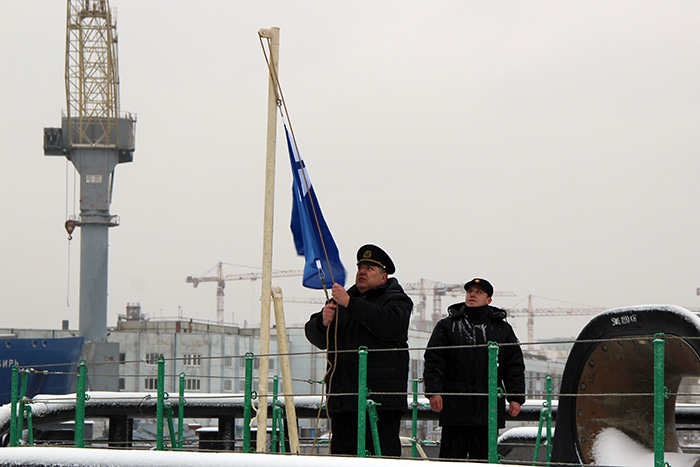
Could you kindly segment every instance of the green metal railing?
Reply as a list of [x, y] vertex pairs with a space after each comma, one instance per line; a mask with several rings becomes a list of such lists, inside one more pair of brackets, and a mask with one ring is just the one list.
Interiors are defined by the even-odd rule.
[[541, 437], [543, 426], [546, 422], [546, 464], [548, 467], [551, 460], [552, 442], [552, 375], [547, 375], [546, 380], [546, 398], [543, 404], [543, 408], [540, 412], [540, 416], [533, 459], [533, 466], [537, 464], [539, 456], [539, 451], [541, 444]]
[[[156, 424], [156, 450], [164, 450], [164, 420], [167, 420], [172, 450], [182, 450], [184, 441], [185, 372], [179, 374], [178, 431], [174, 430], [173, 411], [171, 404], [166, 402], [168, 396], [164, 389], [165, 373], [165, 358], [161, 355], [158, 360]], [[665, 335], [659, 332], [654, 337], [654, 467], [665, 467], [665, 433], [664, 406], [669, 394], [664, 384], [665, 368]], [[367, 387], [367, 369], [368, 349], [362, 346], [358, 351], [359, 360], [358, 377], [358, 398], [357, 457], [366, 457], [370, 454], [366, 447], [367, 424], [368, 418], [376, 457], [382, 455], [378, 437], [376, 403], [370, 399], [370, 391]], [[11, 408], [9, 444], [12, 448], [20, 445], [25, 422], [28, 430], [28, 444], [33, 444], [33, 411], [26, 397], [28, 378], [32, 370], [18, 368], [13, 364], [11, 376]], [[495, 464], [501, 461], [498, 451], [498, 398], [504, 395], [498, 384], [498, 363], [499, 345], [494, 342], [488, 342], [488, 462]], [[537, 464], [540, 447], [544, 444], [546, 448], [546, 463], [550, 464], [552, 448], [552, 375], [546, 375], [546, 398], [541, 411], [533, 461], [533, 465]], [[77, 386], [76, 391], [74, 445], [80, 448], [85, 447], [85, 405], [90, 396], [86, 394], [87, 362], [81, 359], [78, 366]], [[245, 382], [243, 432], [243, 452], [251, 452], [251, 421], [252, 401], [258, 396], [252, 390], [254, 354], [249, 352], [245, 356]], [[284, 434], [283, 407], [278, 398], [278, 376], [274, 376], [273, 389], [272, 430], [272, 452], [286, 452]], [[415, 379], [413, 383], [411, 456], [416, 458], [419, 441], [417, 437], [418, 409], [421, 405], [418, 401], [418, 384], [421, 380]], [[546, 441], [542, 441], [542, 433], [546, 433]]]
[[665, 342], [663, 333], [655, 334], [653, 342], [654, 346], [654, 467], [664, 467], [665, 463], [665, 432], [664, 405], [668, 390], [665, 386], [664, 382], [665, 368]]
[[85, 427], [85, 403], [88, 396], [86, 395], [87, 363], [85, 360], [80, 360], [79, 364], [76, 394], [75, 420], [74, 431], [74, 443], [77, 448], [85, 448], [84, 425]]
[[251, 419], [252, 401], [255, 396], [252, 390], [252, 382], [253, 368], [254, 354], [250, 352], [245, 354], [245, 375], [244, 398], [244, 412], [243, 435], [243, 452], [247, 453], [251, 452], [251, 432], [250, 427]]
[[498, 439], [498, 398], [502, 396], [498, 387], [498, 354], [499, 348], [496, 342], [488, 342], [488, 386], [488, 434], [489, 438], [488, 447], [488, 459], [489, 463], [499, 463], [497, 447]]

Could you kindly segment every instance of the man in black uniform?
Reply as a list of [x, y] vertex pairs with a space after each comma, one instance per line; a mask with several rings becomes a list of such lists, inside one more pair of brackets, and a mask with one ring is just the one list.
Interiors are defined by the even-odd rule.
[[[357, 437], [358, 350], [360, 346], [368, 347], [367, 370], [367, 386], [370, 391], [370, 398], [377, 404], [379, 441], [382, 456], [401, 456], [399, 433], [401, 418], [407, 409], [407, 389], [409, 365], [408, 338], [409, 322], [413, 304], [396, 279], [387, 277], [395, 272], [395, 267], [390, 257], [380, 248], [374, 245], [365, 245], [357, 251], [357, 271], [355, 284], [347, 290], [339, 284], [334, 284], [332, 288], [333, 300], [320, 311], [312, 315], [304, 327], [307, 339], [318, 348], [329, 350], [329, 364], [325, 380], [330, 394], [327, 406], [331, 419], [331, 454], [357, 455]], [[369, 419], [367, 420], [366, 448], [374, 455]], [[377, 349], [403, 349], [392, 351], [373, 351]], [[350, 350], [351, 352], [333, 352], [337, 350]]]
[[[485, 344], [492, 342], [503, 344], [515, 344], [519, 342], [511, 326], [506, 320], [506, 311], [489, 305], [492, 301], [493, 287], [486, 279], [475, 278], [465, 284], [466, 296], [465, 302], [454, 304], [447, 308], [449, 316], [439, 321], [433, 331], [425, 355], [424, 381], [426, 394], [430, 401], [431, 408], [440, 413], [439, 420], [442, 430], [440, 458], [488, 459], [488, 395], [488, 350]], [[520, 345], [501, 345], [498, 354], [498, 386], [507, 393], [510, 416], [517, 416], [525, 399], [524, 360]], [[498, 426], [502, 429], [505, 425], [505, 398], [498, 398]], [[457, 393], [469, 395], [448, 395]]]

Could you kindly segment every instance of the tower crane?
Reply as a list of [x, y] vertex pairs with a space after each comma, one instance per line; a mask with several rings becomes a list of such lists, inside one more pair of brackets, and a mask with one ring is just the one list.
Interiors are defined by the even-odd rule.
[[581, 316], [598, 314], [607, 308], [601, 307], [575, 308], [534, 308], [532, 303], [533, 295], [528, 295], [528, 307], [525, 309], [507, 309], [508, 316], [513, 317], [520, 317], [527, 316], [527, 324], [528, 342], [534, 342], [534, 316], [572, 316], [576, 315]]
[[[216, 294], [217, 300], [217, 322], [223, 325], [224, 317], [224, 295], [225, 281], [242, 280], [256, 280], [262, 278], [262, 273], [253, 273], [233, 274], [223, 275], [223, 263], [219, 262], [216, 266], [216, 276], [207, 276], [197, 277], [189, 276], [185, 279], [187, 283], [192, 283], [195, 288], [202, 282], [217, 282]], [[303, 270], [282, 270], [278, 271], [272, 271], [272, 277], [290, 277], [303, 275]]]

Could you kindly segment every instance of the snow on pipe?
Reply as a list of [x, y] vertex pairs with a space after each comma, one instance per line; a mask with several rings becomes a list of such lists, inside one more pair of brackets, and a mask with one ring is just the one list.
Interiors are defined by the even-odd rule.
[[[68, 465], [78, 467], [87, 466], [173, 467], [327, 467], [331, 462], [334, 467], [405, 467], [407, 459], [366, 458], [268, 454], [250, 453], [214, 453], [126, 450], [87, 449], [47, 447], [3, 448], [0, 466], [64, 466]], [[427, 467], [432, 464], [438, 467], [484, 467], [483, 463], [431, 461], [421, 461], [420, 466]], [[499, 464], [500, 467], [517, 467], [511, 464]]]
[[655, 334], [663, 333], [665, 337], [664, 383], [669, 394], [664, 403], [665, 452], [680, 452], [675, 423], [676, 395], [683, 377], [700, 377], [700, 318], [686, 309], [675, 306], [650, 306], [610, 309], [594, 317], [580, 333], [569, 355], [562, 379], [552, 456], [552, 462], [595, 464], [602, 462], [605, 452], [600, 448], [613, 431], [643, 449], [654, 452], [654, 352], [653, 339]]

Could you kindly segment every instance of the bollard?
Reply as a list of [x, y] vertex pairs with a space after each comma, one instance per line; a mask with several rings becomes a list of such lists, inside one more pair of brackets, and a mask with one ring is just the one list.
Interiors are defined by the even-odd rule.
[[664, 408], [667, 389], [664, 384], [665, 362], [665, 342], [663, 333], [656, 333], [653, 341], [654, 345], [654, 463], [655, 467], [664, 467], [665, 463], [665, 431]]
[[18, 447], [18, 441], [17, 430], [18, 422], [17, 417], [18, 394], [19, 376], [17, 364], [13, 364], [11, 372], [11, 404], [10, 447]]
[[74, 443], [76, 447], [81, 448], [85, 447], [84, 431], [86, 394], [85, 393], [87, 368], [86, 364], [86, 360], [82, 359], [79, 363], [79, 370], [76, 393], [75, 423], [74, 438]]
[[178, 425], [177, 444], [178, 450], [182, 450], [184, 443], [184, 405], [187, 403], [184, 397], [185, 379], [186, 374], [182, 371], [179, 375], [179, 388], [178, 411]]
[[252, 387], [252, 378], [254, 354], [250, 352], [245, 354], [246, 364], [245, 368], [244, 405], [243, 441], [243, 452], [246, 453], [251, 452], [250, 444], [251, 438], [250, 430], [251, 414], [252, 400], [253, 396]]
[[488, 461], [493, 464], [498, 463], [497, 441], [498, 435], [498, 399], [499, 395], [498, 388], [498, 353], [499, 349], [497, 343], [493, 342], [488, 342], [488, 407], [489, 411], [488, 426]]
[[156, 426], [156, 449], [160, 451], [164, 450], [164, 428], [163, 424], [165, 392], [164, 389], [164, 375], [165, 365], [164, 356], [160, 355], [158, 359], [157, 390], [157, 403]]
[[357, 452], [357, 457], [367, 457], [366, 444], [366, 438], [365, 440], [366, 430], [367, 396], [368, 394], [366, 383], [367, 379], [367, 347], [364, 346], [359, 348], [358, 394], [358, 405]]

